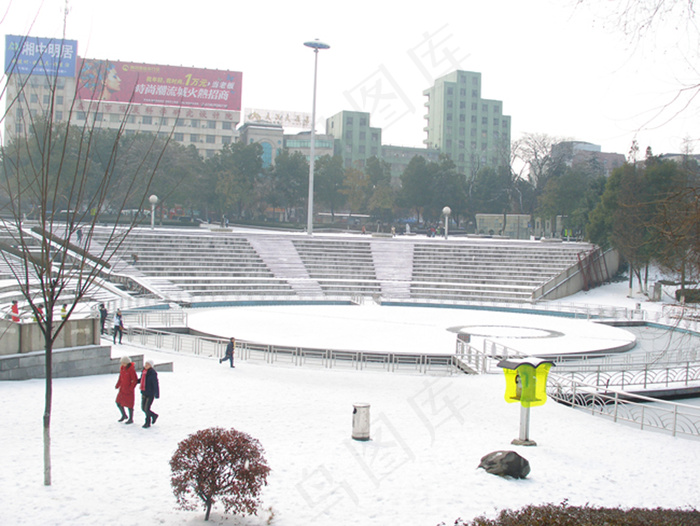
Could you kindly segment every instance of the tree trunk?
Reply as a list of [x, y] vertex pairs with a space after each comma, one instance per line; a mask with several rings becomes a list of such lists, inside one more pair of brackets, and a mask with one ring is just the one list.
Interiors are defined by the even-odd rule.
[[209, 519], [212, 505], [212, 501], [210, 497], [206, 502], [206, 508], [205, 519], [203, 520], [208, 521]]
[[53, 343], [51, 335], [52, 330], [50, 321], [47, 321], [48, 328], [45, 337], [45, 407], [43, 417], [43, 438], [44, 460], [44, 486], [51, 486], [51, 447], [50, 432], [52, 401], [52, 345]]

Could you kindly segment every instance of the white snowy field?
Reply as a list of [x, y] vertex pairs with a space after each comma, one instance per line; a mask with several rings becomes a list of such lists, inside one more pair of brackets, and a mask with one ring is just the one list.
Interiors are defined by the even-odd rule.
[[[550, 402], [532, 409], [530, 435], [539, 446], [527, 448], [509, 444], [519, 431], [519, 405], [505, 403], [502, 376], [435, 376], [297, 368], [238, 361], [234, 370], [210, 358], [165, 353], [124, 345], [113, 348], [113, 356], [144, 354], [157, 362], [174, 361], [174, 373], [160, 372], [161, 398], [153, 405], [160, 418], [151, 429], [142, 429], [142, 412], [136, 410], [138, 426], [117, 423], [115, 375], [55, 380], [52, 428], [53, 486], [43, 487], [42, 428], [44, 381], [0, 382], [0, 496], [0, 524], [58, 525], [107, 524], [132, 525], [203, 523], [204, 512], [178, 510], [169, 483], [169, 461], [179, 441], [197, 430], [214, 426], [233, 427], [257, 438], [265, 449], [271, 472], [258, 517], [225, 516], [221, 507], [213, 508], [211, 524], [248, 525], [401, 525], [431, 526], [526, 505], [547, 502], [609, 506], [700, 507], [700, 442], [630, 428]], [[530, 461], [531, 473], [526, 480], [501, 479], [476, 468], [482, 455], [500, 449], [514, 449]], [[616, 285], [566, 298], [566, 302], [633, 304], [641, 300], [625, 298], [626, 287]], [[371, 404], [371, 441], [352, 441], [352, 410], [355, 403]], [[315, 314], [319, 333], [325, 331], [321, 307]], [[374, 338], [379, 341], [385, 337], [379, 324]], [[446, 315], [441, 309], [434, 309], [436, 318]]]

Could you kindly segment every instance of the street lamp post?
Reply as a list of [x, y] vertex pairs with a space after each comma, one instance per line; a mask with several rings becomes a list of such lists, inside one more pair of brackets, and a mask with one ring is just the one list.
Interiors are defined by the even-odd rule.
[[154, 228], [155, 212], [155, 207], [158, 202], [158, 197], [154, 194], [149, 197], [149, 201], [151, 205], [151, 230], [155, 229]]
[[313, 104], [312, 107], [311, 132], [310, 142], [309, 179], [308, 205], [307, 216], [307, 234], [313, 235], [313, 203], [314, 181], [315, 149], [315, 130], [316, 108], [317, 62], [318, 64], [318, 51], [321, 49], [329, 49], [330, 46], [316, 39], [317, 40], [305, 42], [304, 45], [313, 49], [315, 57], [314, 62]]
[[451, 211], [450, 207], [446, 206], [445, 206], [442, 211], [442, 212], [445, 217], [445, 239], [449, 238], [448, 237], [449, 222], [449, 218], [451, 213]]

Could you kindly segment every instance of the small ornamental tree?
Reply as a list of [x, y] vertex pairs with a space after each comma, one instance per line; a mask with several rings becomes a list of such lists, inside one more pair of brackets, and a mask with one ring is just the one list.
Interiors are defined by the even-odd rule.
[[198, 431], [179, 443], [177, 450], [170, 461], [172, 473], [171, 484], [179, 506], [183, 509], [192, 510], [197, 507], [196, 498], [200, 498], [206, 512], [205, 520], [208, 520], [212, 506], [218, 499], [222, 502], [227, 513], [255, 515], [260, 501], [259, 497], [262, 487], [267, 484], [267, 476], [270, 470], [263, 455], [264, 451], [258, 440], [234, 429], [210, 428]]

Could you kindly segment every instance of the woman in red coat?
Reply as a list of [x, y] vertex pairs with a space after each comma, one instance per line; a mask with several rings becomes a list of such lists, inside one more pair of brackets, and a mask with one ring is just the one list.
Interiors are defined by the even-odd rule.
[[[133, 424], [133, 411], [135, 398], [134, 394], [134, 390], [138, 380], [134, 365], [131, 361], [129, 357], [125, 356], [121, 360], [121, 366], [118, 380], [115, 387], [119, 391], [116, 399], [116, 403], [121, 413], [121, 417], [118, 422], [126, 420], [126, 424]], [[128, 408], [129, 413], [128, 420], [124, 410], [125, 407]]]

